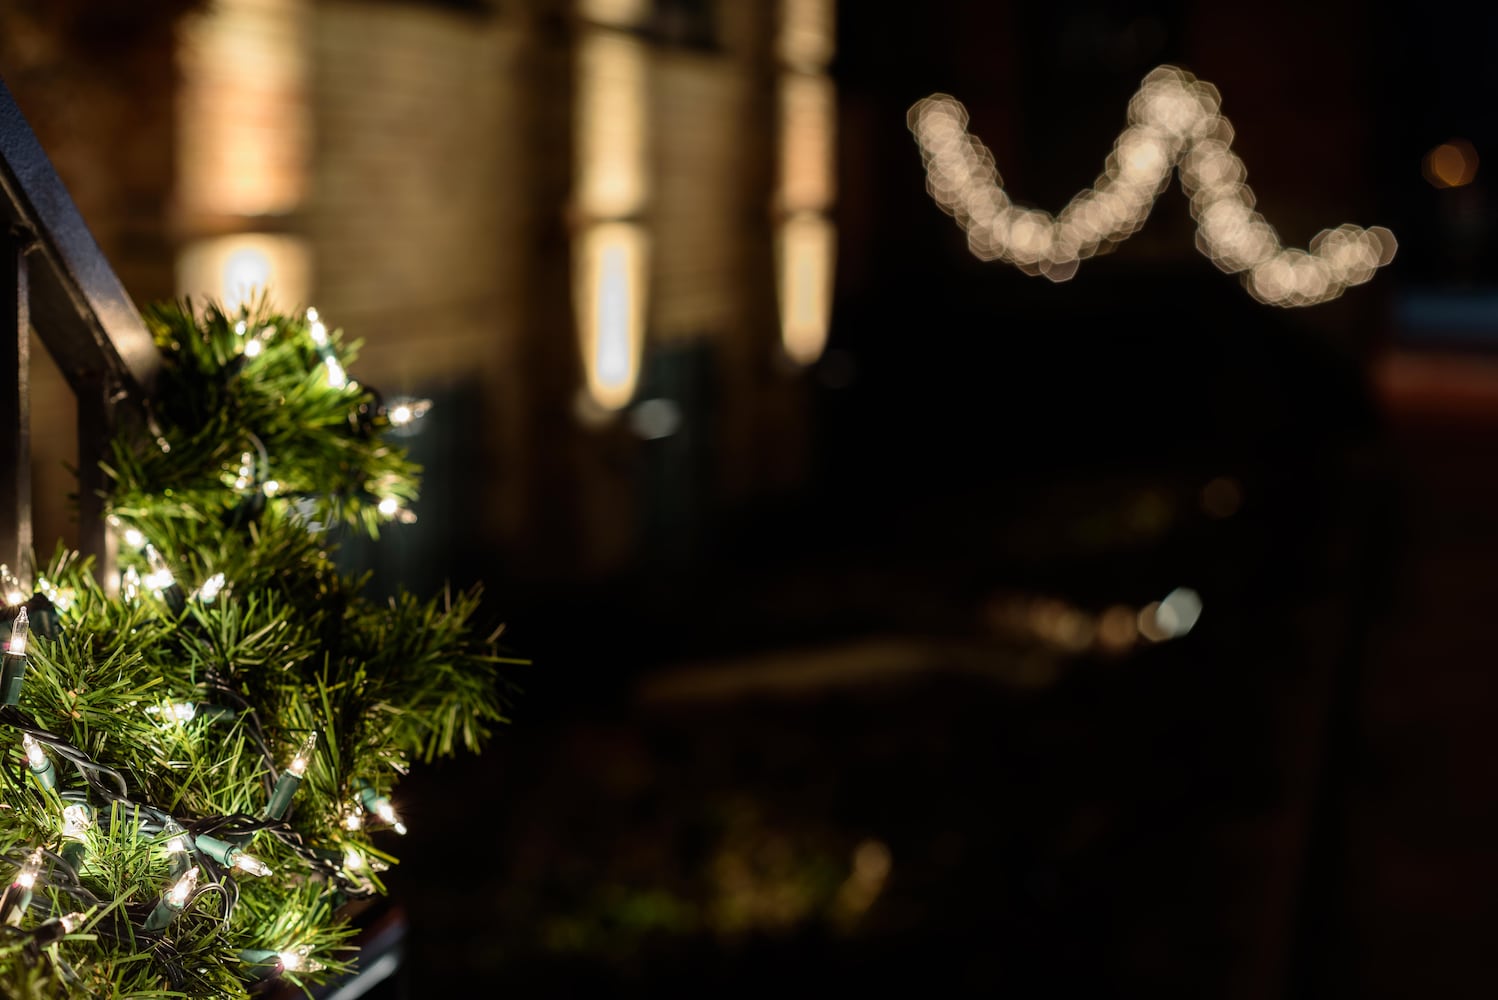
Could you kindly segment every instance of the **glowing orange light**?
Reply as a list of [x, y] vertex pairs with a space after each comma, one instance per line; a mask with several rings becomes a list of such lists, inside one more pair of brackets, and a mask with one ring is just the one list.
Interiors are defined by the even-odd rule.
[[1436, 147], [1426, 154], [1423, 163], [1423, 175], [1434, 186], [1440, 188], [1451, 188], [1463, 186], [1475, 180], [1479, 163], [1479, 157], [1472, 143], [1464, 139], [1453, 139]]
[[1094, 186], [1076, 195], [1057, 215], [1016, 205], [1005, 191], [991, 151], [967, 131], [968, 113], [954, 98], [939, 93], [915, 103], [907, 116], [926, 165], [928, 193], [965, 230], [971, 251], [982, 260], [1004, 260], [1027, 272], [1063, 282], [1074, 275], [1081, 261], [1108, 250], [1139, 229], [1175, 170], [1190, 200], [1199, 250], [1225, 272], [1242, 274], [1245, 286], [1256, 299], [1275, 306], [1304, 306], [1336, 299], [1347, 288], [1367, 281], [1396, 254], [1397, 242], [1388, 228], [1345, 225], [1319, 233], [1306, 251], [1285, 247], [1255, 204], [1242, 161], [1232, 151], [1233, 126], [1219, 113], [1220, 97], [1215, 87], [1175, 67], [1162, 66], [1148, 74], [1128, 105], [1128, 121]]

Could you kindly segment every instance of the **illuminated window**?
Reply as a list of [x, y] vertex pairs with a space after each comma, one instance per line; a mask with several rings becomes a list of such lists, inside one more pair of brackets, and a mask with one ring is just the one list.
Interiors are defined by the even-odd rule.
[[178, 208], [186, 231], [206, 235], [188, 240], [177, 257], [177, 287], [180, 294], [220, 299], [230, 308], [266, 293], [275, 308], [290, 310], [307, 303], [311, 270], [306, 240], [281, 233], [266, 233], [267, 217], [282, 217], [300, 208], [307, 194], [310, 135], [308, 34], [309, 0], [220, 0], [184, 21], [178, 51], [181, 79], [178, 91]]
[[836, 230], [828, 215], [835, 196], [836, 95], [825, 68], [833, 52], [834, 9], [832, 0], [782, 0], [776, 51], [784, 66], [778, 85], [779, 155], [777, 197], [780, 219], [777, 229], [777, 282], [781, 319], [782, 344], [787, 356], [800, 365], [812, 364], [823, 354], [829, 328], [836, 248]]
[[[614, 411], [630, 403], [637, 383], [648, 299], [649, 239], [638, 218], [648, 203], [647, 55], [644, 45], [627, 34], [587, 25], [579, 41], [575, 115], [576, 185], [574, 200], [580, 226], [573, 240], [573, 298], [587, 387], [595, 404]], [[646, 14], [648, 5], [624, 0], [584, 0], [579, 11], [611, 26], [631, 26]]]
[[310, 256], [305, 240], [291, 236], [267, 234], [237, 234], [194, 241], [186, 245], [177, 258], [177, 285], [179, 293], [197, 298], [208, 297], [220, 299], [232, 310], [264, 293], [268, 294], [273, 308], [289, 312], [306, 304], [310, 293]]

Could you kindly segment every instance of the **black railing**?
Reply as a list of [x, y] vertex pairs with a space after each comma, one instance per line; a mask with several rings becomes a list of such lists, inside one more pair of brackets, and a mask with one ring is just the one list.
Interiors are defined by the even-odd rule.
[[102, 515], [102, 494], [106, 485], [98, 463], [120, 418], [141, 413], [158, 365], [158, 353], [140, 315], [108, 263], [4, 83], [0, 82], [0, 261], [0, 459], [0, 562], [17, 569], [30, 559], [33, 545], [31, 515], [29, 364], [30, 330], [35, 332], [72, 388], [78, 407], [79, 549], [97, 559], [97, 571], [107, 580], [113, 553]]

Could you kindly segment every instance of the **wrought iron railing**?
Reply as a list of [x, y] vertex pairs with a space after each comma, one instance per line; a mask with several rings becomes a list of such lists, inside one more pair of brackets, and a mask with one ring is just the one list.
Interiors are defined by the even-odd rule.
[[30, 458], [29, 343], [32, 328], [63, 374], [76, 397], [80, 550], [96, 558], [101, 579], [108, 579], [113, 553], [102, 515], [103, 476], [99, 463], [117, 422], [141, 415], [158, 365], [158, 353], [140, 315], [99, 248], [8, 89], [0, 82], [0, 271], [0, 562], [18, 568], [30, 559], [33, 545]]

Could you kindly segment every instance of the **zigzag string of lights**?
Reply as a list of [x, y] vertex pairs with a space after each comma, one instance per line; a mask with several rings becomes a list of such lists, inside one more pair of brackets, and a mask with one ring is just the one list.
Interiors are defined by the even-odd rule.
[[1282, 307], [1308, 306], [1336, 299], [1349, 287], [1365, 283], [1394, 257], [1398, 245], [1390, 229], [1346, 224], [1319, 232], [1306, 250], [1284, 246], [1274, 228], [1256, 208], [1243, 161], [1232, 151], [1233, 127], [1220, 112], [1220, 94], [1214, 86], [1174, 66], [1161, 66], [1149, 73], [1128, 104], [1128, 124], [1114, 144], [1102, 175], [1056, 214], [1015, 204], [1005, 191], [992, 154], [969, 130], [966, 109], [950, 95], [935, 94], [912, 105], [907, 119], [926, 164], [928, 193], [966, 230], [970, 250], [982, 260], [1000, 260], [1059, 282], [1073, 277], [1083, 259], [1108, 251], [1138, 230], [1176, 169], [1198, 227], [1195, 245], [1223, 272], [1241, 274], [1244, 286], [1259, 302]]

